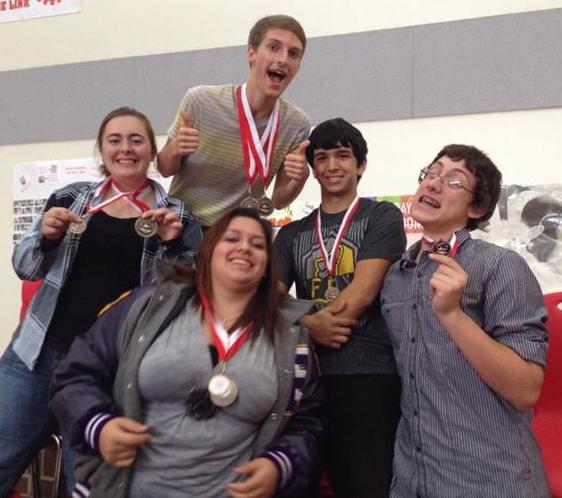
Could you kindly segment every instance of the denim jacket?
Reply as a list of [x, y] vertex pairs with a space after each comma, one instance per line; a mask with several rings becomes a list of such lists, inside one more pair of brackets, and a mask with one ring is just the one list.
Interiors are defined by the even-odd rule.
[[[68, 231], [60, 241], [53, 242], [43, 238], [41, 234], [41, 226], [44, 213], [52, 207], [65, 207], [79, 215], [84, 215], [90, 203], [94, 206], [101, 201], [103, 187], [108, 180], [99, 183], [81, 182], [73, 183], [55, 191], [48, 200], [42, 214], [37, 217], [14, 249], [12, 260], [14, 269], [20, 279], [25, 280], [45, 279], [33, 298], [26, 314], [18, 325], [12, 341], [13, 349], [30, 370], [33, 370], [41, 351], [50, 322], [54, 314], [59, 296], [72, 267], [82, 234], [74, 234]], [[171, 244], [163, 244], [157, 236], [145, 239], [141, 262], [141, 283], [146, 282], [155, 258], [181, 256], [191, 263], [202, 237], [200, 226], [191, 211], [179, 200], [168, 196], [162, 187], [156, 182], [151, 182], [155, 195], [155, 207], [166, 207], [176, 212], [184, 226], [181, 243]]]

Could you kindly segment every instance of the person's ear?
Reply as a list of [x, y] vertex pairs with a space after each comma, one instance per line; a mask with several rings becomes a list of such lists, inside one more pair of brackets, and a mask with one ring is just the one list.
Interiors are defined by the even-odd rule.
[[248, 46], [247, 49], [247, 57], [250, 69], [252, 68], [255, 62], [256, 53], [255, 49], [251, 46]]
[[487, 207], [474, 205], [470, 205], [472, 206], [469, 206], [467, 214], [469, 219], [478, 219], [482, 217], [486, 214], [487, 210]]
[[361, 177], [364, 173], [366, 169], [367, 165], [367, 161], [365, 159], [359, 166], [358, 164], [357, 174]]

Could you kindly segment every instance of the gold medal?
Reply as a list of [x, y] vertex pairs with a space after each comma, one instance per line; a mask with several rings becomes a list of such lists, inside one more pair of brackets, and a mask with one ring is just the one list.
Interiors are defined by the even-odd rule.
[[151, 237], [157, 233], [157, 223], [151, 219], [139, 217], [135, 222], [134, 227], [137, 234], [142, 237], [145, 238]]
[[208, 385], [208, 389], [211, 401], [217, 406], [224, 407], [231, 405], [236, 400], [238, 393], [238, 389], [236, 383], [224, 374], [217, 374], [211, 378]]

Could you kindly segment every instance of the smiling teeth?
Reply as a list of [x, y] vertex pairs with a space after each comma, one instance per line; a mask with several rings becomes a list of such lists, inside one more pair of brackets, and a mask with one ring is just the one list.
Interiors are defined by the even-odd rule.
[[231, 262], [239, 264], [243, 264], [247, 266], [250, 266], [250, 262], [244, 259], [237, 258], [233, 258], [232, 260], [231, 258]]
[[420, 203], [422, 203], [431, 207], [435, 208], [439, 208], [440, 206], [441, 205], [437, 202], [427, 198], [428, 197], [422, 196], [420, 199]]

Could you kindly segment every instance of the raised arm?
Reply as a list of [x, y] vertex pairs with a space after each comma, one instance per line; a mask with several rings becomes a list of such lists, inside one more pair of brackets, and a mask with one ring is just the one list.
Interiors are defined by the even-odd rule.
[[197, 129], [193, 127], [191, 118], [187, 110], [180, 109], [176, 118], [177, 128], [175, 136], [169, 139], [164, 147], [158, 155], [158, 170], [164, 177], [168, 177], [177, 174], [181, 167], [182, 158], [196, 151], [199, 145], [199, 133]]
[[37, 280], [45, 277], [55, 260], [61, 242], [70, 223], [80, 221], [81, 217], [70, 211], [65, 203], [59, 203], [56, 191], [48, 199], [42, 214], [37, 217], [14, 249], [12, 257], [13, 268], [20, 279], [25, 280]]
[[296, 199], [302, 190], [309, 175], [309, 170], [305, 154], [305, 149], [310, 143], [307, 138], [299, 144], [295, 151], [286, 155], [284, 162], [277, 174], [272, 197], [273, 202], [276, 209], [281, 209], [287, 206]]
[[455, 259], [434, 254], [429, 257], [440, 265], [430, 280], [430, 293], [432, 300], [432, 308], [451, 338], [477, 373], [490, 388], [508, 401], [519, 411], [526, 411], [532, 408], [538, 399], [543, 381], [543, 363], [546, 347], [546, 331], [540, 320], [540, 289], [532, 277], [525, 263], [517, 257], [510, 257], [512, 267], [508, 270], [506, 261], [500, 262], [495, 275], [489, 280], [485, 298], [485, 316], [494, 318], [497, 323], [490, 323], [491, 330], [487, 333], [462, 310], [459, 304], [469, 277]]

